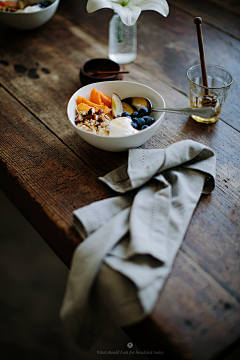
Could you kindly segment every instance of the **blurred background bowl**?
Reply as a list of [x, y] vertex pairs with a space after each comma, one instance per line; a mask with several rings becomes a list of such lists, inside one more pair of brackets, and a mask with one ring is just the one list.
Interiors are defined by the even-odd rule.
[[123, 76], [122, 74], [110, 75], [105, 75], [101, 74], [95, 75], [91, 75], [92, 72], [97, 71], [120, 71], [122, 70], [121, 66], [117, 63], [109, 59], [102, 58], [98, 58], [96, 59], [92, 59], [88, 61], [84, 64], [80, 70], [80, 78], [82, 85], [87, 85], [92, 83], [99, 82], [114, 80], [122, 80]]
[[33, 29], [39, 27], [48, 21], [55, 13], [58, 7], [60, 0], [52, 0], [52, 4], [45, 8], [39, 11], [26, 13], [22, 12], [12, 12], [0, 11], [0, 22], [1, 22], [10, 27], [17, 29], [24, 30], [28, 30]]
[[73, 94], [68, 103], [67, 110], [67, 114], [71, 125], [81, 138], [90, 144], [97, 148], [108, 151], [115, 152], [125, 151], [131, 148], [135, 148], [140, 146], [152, 137], [159, 127], [164, 117], [164, 113], [155, 112], [150, 115], [155, 118], [156, 122], [149, 127], [134, 134], [122, 137], [112, 137], [95, 134], [81, 129], [75, 125], [75, 111], [77, 106], [76, 101], [77, 97], [80, 96], [90, 99], [90, 93], [93, 88], [95, 88], [111, 97], [113, 93], [116, 93], [121, 99], [133, 96], [140, 96], [149, 98], [153, 107], [165, 107], [165, 102], [162, 96], [157, 92], [151, 88], [142, 84], [128, 81], [110, 81], [98, 83], [90, 84], [79, 89]]

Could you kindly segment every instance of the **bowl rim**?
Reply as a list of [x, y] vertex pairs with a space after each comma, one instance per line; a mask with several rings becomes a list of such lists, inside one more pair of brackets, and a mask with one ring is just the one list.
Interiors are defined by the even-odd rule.
[[[24, 12], [18, 11], [14, 12], [4, 11], [0, 11], [0, 14], [8, 14], [8, 16], [15, 15], [20, 16], [18, 15], [26, 16], [30, 14], [34, 14], [39, 12], [40, 11]], [[52, 3], [52, 4], [45, 8], [41, 9], [41, 13], [44, 12], [50, 8], [54, 5], [55, 5], [61, 1], [59, 0], [54, 0]]]
[[[69, 108], [70, 110], [70, 102], [73, 98], [79, 91], [80, 90], [88, 86], [92, 86], [95, 84], [89, 84], [80, 88], [76, 91], [74, 93], [69, 100], [67, 106], [67, 113], [69, 122], [71, 123], [73, 127], [79, 131], [91, 135], [89, 136], [99, 137], [105, 139], [114, 139], [127, 138], [137, 136], [141, 133], [149, 131], [154, 127], [156, 126], [161, 119], [161, 122], [163, 117], [165, 113], [164, 110], [159, 117], [152, 125], [147, 128], [142, 130], [137, 133], [127, 135], [123, 136], [109, 136], [97, 134], [80, 128], [76, 126], [75, 122], [72, 122], [70, 119]], [[121, 83], [121, 84], [125, 83], [129, 83], [137, 85], [141, 85], [149, 89], [154, 92], [159, 96], [160, 96], [163, 102], [163, 107], [165, 108], [166, 106], [165, 101], [162, 95], [152, 88], [144, 84], [131, 81], [129, 81], [115, 80], [114, 83]], [[100, 84], [113, 83], [113, 81], [104, 81], [100, 83], [98, 84]]]

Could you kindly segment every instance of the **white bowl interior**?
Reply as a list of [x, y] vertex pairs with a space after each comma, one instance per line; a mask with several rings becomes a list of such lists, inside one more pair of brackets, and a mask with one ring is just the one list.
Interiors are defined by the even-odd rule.
[[81, 88], [74, 93], [70, 99], [67, 108], [67, 114], [71, 124], [79, 135], [86, 141], [92, 145], [103, 150], [111, 151], [115, 151], [115, 152], [128, 150], [130, 148], [134, 148], [139, 146], [146, 142], [157, 130], [161, 123], [164, 117], [164, 113], [154, 112], [150, 115], [155, 118], [157, 121], [146, 129], [142, 130], [137, 133], [123, 137], [113, 137], [103, 136], [79, 129], [75, 124], [75, 118], [76, 100], [79, 95], [89, 99], [91, 90], [94, 88], [110, 96], [114, 93], [118, 94], [121, 99], [133, 96], [142, 96], [150, 99], [153, 107], [165, 107], [165, 103], [163, 97], [157, 92], [151, 88], [142, 84], [126, 81], [110, 81], [104, 82], [90, 84]]
[[0, 11], [0, 21], [6, 25], [10, 26], [10, 27], [22, 30], [28, 30], [36, 28], [42, 25], [48, 21], [55, 13], [58, 7], [60, 0], [55, 0], [51, 5], [46, 8], [39, 11], [27, 13], [15, 12], [6, 12]]

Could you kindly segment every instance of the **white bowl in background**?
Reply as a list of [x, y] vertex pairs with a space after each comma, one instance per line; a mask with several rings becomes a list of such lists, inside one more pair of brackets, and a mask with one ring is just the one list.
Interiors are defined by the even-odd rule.
[[28, 30], [33, 29], [39, 27], [48, 21], [55, 13], [58, 7], [60, 0], [51, 0], [53, 1], [53, 3], [44, 9], [42, 9], [39, 11], [31, 12], [27, 13], [21, 12], [12, 12], [0, 11], [0, 22], [4, 23], [6, 25], [10, 26], [10, 27], [22, 30]]
[[165, 107], [165, 102], [162, 96], [158, 92], [147, 86], [138, 83], [127, 81], [114, 81], [110, 81], [90, 84], [81, 88], [74, 93], [68, 102], [67, 111], [68, 118], [72, 127], [85, 141], [97, 148], [108, 151], [115, 152], [125, 151], [131, 148], [135, 148], [140, 146], [152, 137], [159, 127], [164, 117], [165, 112], [154, 112], [150, 115], [156, 119], [155, 123], [150, 126], [149, 127], [134, 134], [122, 137], [112, 137], [95, 134], [81, 129], [75, 125], [75, 111], [77, 106], [76, 101], [77, 97], [80, 96], [90, 99], [90, 93], [93, 88], [95, 88], [111, 97], [114, 92], [122, 99], [133, 96], [140, 96], [150, 98], [153, 107]]

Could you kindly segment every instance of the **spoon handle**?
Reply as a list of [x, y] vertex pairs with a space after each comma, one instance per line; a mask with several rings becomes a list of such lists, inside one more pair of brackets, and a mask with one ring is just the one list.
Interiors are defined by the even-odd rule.
[[178, 108], [180, 109], [172, 108], [155, 108], [150, 110], [153, 112], [169, 112], [183, 114], [189, 116], [193, 115], [200, 116], [206, 118], [210, 118], [216, 115], [216, 112], [214, 108], [210, 107], [204, 107], [200, 108]]

